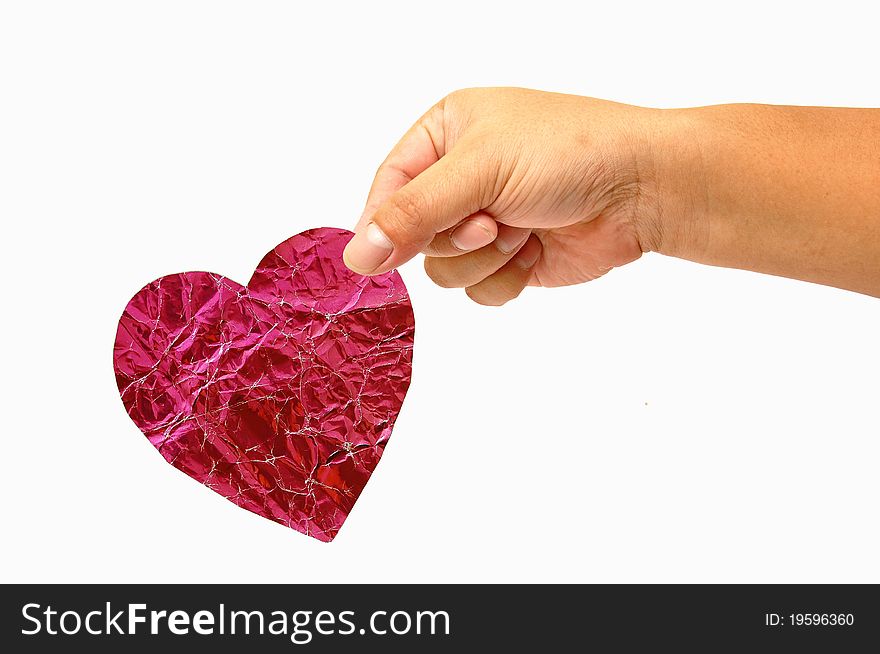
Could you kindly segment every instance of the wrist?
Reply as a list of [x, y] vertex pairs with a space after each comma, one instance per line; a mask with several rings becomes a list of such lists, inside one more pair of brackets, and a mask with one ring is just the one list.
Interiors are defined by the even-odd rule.
[[636, 164], [639, 174], [639, 189], [634, 214], [636, 233], [643, 253], [651, 251], [671, 256], [695, 259], [706, 246], [706, 224], [708, 191], [703, 150], [707, 128], [699, 118], [699, 110], [691, 109], [653, 109], [643, 122], [644, 128]]

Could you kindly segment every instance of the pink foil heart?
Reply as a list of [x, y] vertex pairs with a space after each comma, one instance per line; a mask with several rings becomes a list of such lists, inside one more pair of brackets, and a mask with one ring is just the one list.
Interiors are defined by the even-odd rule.
[[262, 259], [247, 287], [210, 272], [190, 272], [165, 276], [147, 285], [130, 300], [118, 324], [113, 363], [121, 398], [131, 418], [169, 463], [239, 506], [325, 542], [334, 539], [382, 455], [410, 382], [415, 319], [406, 289], [397, 271], [368, 278], [349, 271], [342, 262], [342, 250], [353, 234], [341, 229], [322, 228], [306, 231], [283, 242]]

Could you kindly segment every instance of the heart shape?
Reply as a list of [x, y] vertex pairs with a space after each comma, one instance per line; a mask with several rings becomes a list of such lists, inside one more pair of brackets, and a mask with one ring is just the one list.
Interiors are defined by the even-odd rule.
[[410, 382], [415, 319], [406, 289], [397, 271], [373, 277], [358, 276], [343, 265], [342, 252], [353, 233], [340, 229], [320, 228], [303, 232], [280, 244], [263, 258], [246, 288], [215, 273], [191, 272], [165, 276], [147, 285], [130, 300], [119, 322], [114, 351], [114, 365], [119, 392], [130, 417], [170, 464], [241, 507], [325, 542], [335, 537], [376, 466], [388, 440]]

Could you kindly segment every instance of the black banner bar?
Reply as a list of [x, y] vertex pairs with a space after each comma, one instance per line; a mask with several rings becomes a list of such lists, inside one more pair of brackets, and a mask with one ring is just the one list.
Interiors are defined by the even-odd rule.
[[163, 652], [192, 652], [194, 647], [210, 646], [212, 652], [240, 651], [243, 646], [262, 652], [337, 652], [360, 646], [379, 647], [386, 652], [442, 652], [458, 646], [485, 645], [517, 651], [565, 651], [598, 647], [625, 651], [651, 644], [674, 651], [710, 651], [737, 646], [785, 651], [856, 651], [850, 648], [880, 644], [880, 594], [874, 585], [260, 585], [3, 585], [0, 612], [2, 643], [16, 645], [11, 651], [66, 651], [75, 646], [91, 652], [117, 652], [127, 644], [155, 645]]

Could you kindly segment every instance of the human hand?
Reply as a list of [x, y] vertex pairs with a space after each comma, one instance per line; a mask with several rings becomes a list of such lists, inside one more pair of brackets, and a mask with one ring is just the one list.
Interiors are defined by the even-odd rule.
[[648, 133], [657, 111], [582, 97], [511, 88], [461, 90], [450, 94], [427, 112], [404, 136], [378, 170], [364, 212], [343, 258], [350, 269], [362, 274], [379, 274], [402, 264], [420, 252], [426, 253], [425, 266], [428, 275], [440, 286], [466, 288], [468, 295], [479, 304], [500, 305], [519, 295], [525, 286], [562, 286], [595, 279], [612, 268], [635, 260], [642, 254], [641, 233], [653, 219], [647, 181], [652, 171]]
[[577, 96], [505, 88], [457, 90], [432, 108], [406, 134], [379, 169], [363, 215], [343, 256], [349, 268], [364, 275], [386, 272], [424, 251], [427, 274], [441, 286], [466, 288], [469, 296], [481, 304], [499, 305], [517, 296], [526, 285], [557, 286], [586, 282], [652, 251], [713, 265], [735, 267], [832, 285], [880, 297], [880, 109], [801, 107], [741, 104], [665, 110], [642, 108]]

